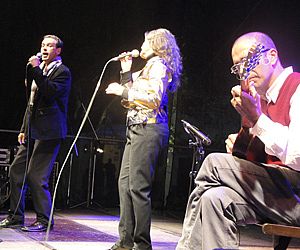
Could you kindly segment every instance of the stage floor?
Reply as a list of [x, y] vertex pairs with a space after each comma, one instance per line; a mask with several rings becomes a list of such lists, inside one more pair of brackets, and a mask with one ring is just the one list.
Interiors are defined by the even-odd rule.
[[[12, 250], [16, 249], [21, 250], [101, 250], [109, 249], [118, 238], [118, 222], [119, 218], [117, 209], [77, 209], [68, 209], [55, 212], [55, 224], [54, 228], [50, 233], [47, 241], [45, 241], [46, 233], [31, 233], [25, 232], [15, 229], [0, 229], [0, 250], [8, 249]], [[174, 250], [181, 233], [182, 225], [182, 221], [170, 213], [154, 211], [153, 216], [151, 232], [152, 241], [154, 250]], [[240, 249], [247, 250], [272, 250], [272, 238], [262, 234], [261, 229], [257, 226], [250, 226], [246, 228], [241, 228], [241, 245]], [[289, 249], [300, 249], [300, 240], [293, 239]], [[27, 211], [25, 224], [30, 224], [34, 219], [34, 214]], [[4, 218], [6, 214], [1, 214], [0, 219]]]

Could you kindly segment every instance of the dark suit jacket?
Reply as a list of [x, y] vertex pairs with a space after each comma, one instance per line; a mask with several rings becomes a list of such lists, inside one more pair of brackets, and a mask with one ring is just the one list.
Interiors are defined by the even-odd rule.
[[71, 85], [71, 74], [69, 70], [65, 65], [62, 64], [53, 70], [49, 76], [44, 76], [41, 69], [39, 67], [35, 67], [29, 70], [30, 78], [34, 79], [38, 87], [32, 107], [27, 107], [23, 120], [22, 128], [20, 132], [25, 133], [28, 137], [28, 120], [30, 125], [31, 138], [41, 140], [57, 139], [66, 137], [67, 131], [67, 111], [68, 101]]

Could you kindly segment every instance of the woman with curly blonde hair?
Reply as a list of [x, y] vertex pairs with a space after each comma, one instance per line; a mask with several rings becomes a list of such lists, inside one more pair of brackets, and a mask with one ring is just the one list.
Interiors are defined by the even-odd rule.
[[182, 60], [179, 48], [177, 44], [176, 40], [174, 36], [170, 31], [166, 29], [160, 28], [161, 29], [154, 30], [146, 33], [145, 36], [153, 50], [155, 54], [161, 57], [166, 63], [171, 70], [173, 75], [172, 78], [172, 82], [169, 87], [170, 91], [175, 91], [180, 85], [180, 77], [182, 69]]
[[132, 56], [125, 56], [120, 59], [121, 63], [121, 84], [117, 83], [110, 83], [105, 92], [108, 94], [120, 95], [122, 98], [121, 104], [128, 109], [127, 116], [127, 130], [126, 132], [127, 140], [124, 151], [118, 183], [120, 202], [120, 212], [119, 233], [120, 239], [109, 249], [114, 250], [135, 249], [152, 250], [150, 234], [151, 220], [151, 201], [152, 179], [154, 175], [155, 166], [162, 151], [167, 147], [168, 143], [169, 130], [168, 125], [168, 91], [175, 92], [180, 85], [180, 79], [182, 68], [182, 61], [179, 49], [174, 36], [171, 32], [166, 29], [160, 28], [146, 33], [144, 42], [141, 48], [140, 57], [148, 61], [142, 70], [135, 73], [131, 73], [132, 60]]

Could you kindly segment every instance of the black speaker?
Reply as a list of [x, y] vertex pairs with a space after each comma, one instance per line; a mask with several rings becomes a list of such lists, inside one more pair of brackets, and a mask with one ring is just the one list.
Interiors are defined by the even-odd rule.
[[4, 148], [0, 148], [0, 207], [4, 206], [9, 196], [9, 170], [11, 159], [11, 149]]

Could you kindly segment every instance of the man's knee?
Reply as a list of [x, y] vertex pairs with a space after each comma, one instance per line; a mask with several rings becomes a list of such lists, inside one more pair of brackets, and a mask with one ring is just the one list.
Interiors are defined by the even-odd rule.
[[215, 165], [218, 163], [223, 162], [228, 160], [228, 158], [232, 158], [232, 155], [227, 153], [221, 153], [216, 152], [212, 153], [208, 155], [207, 156], [204, 161], [206, 164], [210, 164]]
[[202, 202], [204, 206], [215, 207], [219, 207], [226, 208], [232, 201], [232, 192], [234, 192], [234, 191], [227, 187], [221, 186], [217, 186], [219, 187], [215, 187], [211, 188], [204, 192], [201, 198]]
[[221, 188], [211, 188], [209, 189], [203, 193], [202, 197], [201, 198], [201, 199], [203, 203], [204, 204], [208, 204], [215, 203], [221, 200], [221, 194], [219, 190]]

